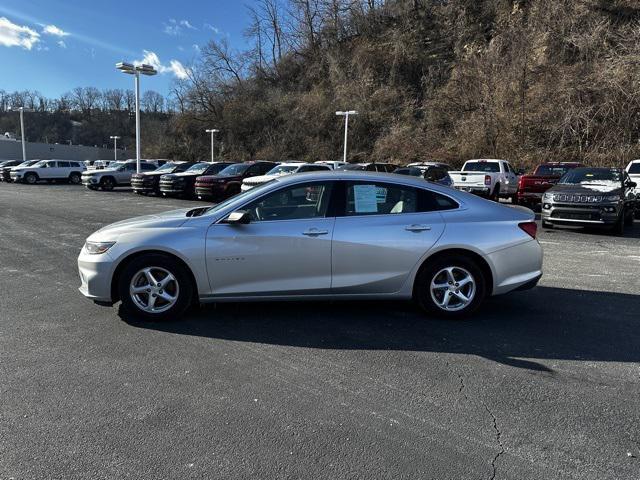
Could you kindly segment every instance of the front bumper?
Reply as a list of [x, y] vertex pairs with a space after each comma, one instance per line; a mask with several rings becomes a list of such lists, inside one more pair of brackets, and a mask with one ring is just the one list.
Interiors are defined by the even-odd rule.
[[133, 180], [131, 183], [132, 190], [135, 192], [151, 193], [159, 190], [159, 185], [153, 182], [149, 182], [137, 181]]
[[10, 172], [12, 173], [10, 175], [11, 181], [18, 182], [22, 181], [23, 177], [21, 173]]
[[208, 184], [206, 185], [197, 185], [195, 188], [195, 194], [198, 199], [211, 198], [219, 198], [223, 196], [225, 191], [225, 186], [218, 184]]
[[78, 258], [78, 267], [81, 284], [79, 291], [86, 297], [96, 302], [109, 304], [113, 302], [111, 291], [111, 282], [114, 262], [108, 252], [100, 255], [92, 255], [87, 253], [83, 248]]
[[542, 206], [541, 215], [542, 220], [549, 223], [561, 225], [594, 226], [612, 226], [618, 221], [621, 210], [621, 204], [605, 204], [563, 203], [559, 204], [555, 203], [543, 202]]
[[83, 176], [82, 175], [81, 180], [82, 185], [89, 187], [95, 187], [99, 186], [100, 180], [99, 178], [92, 176]]
[[519, 192], [518, 191], [517, 196], [519, 202], [528, 203], [540, 203], [542, 200], [543, 193], [531, 192]]
[[176, 195], [184, 195], [187, 191], [187, 187], [185, 184], [169, 183], [162, 183], [161, 181], [159, 187], [161, 194], [171, 196]]

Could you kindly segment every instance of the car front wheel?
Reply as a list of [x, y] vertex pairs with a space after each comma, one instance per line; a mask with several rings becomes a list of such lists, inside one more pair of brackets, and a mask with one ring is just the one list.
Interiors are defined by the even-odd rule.
[[432, 262], [427, 259], [427, 265], [417, 274], [414, 292], [414, 296], [420, 306], [429, 313], [448, 318], [459, 318], [473, 313], [481, 304], [486, 294], [486, 281], [480, 268], [475, 261], [467, 257], [461, 256], [448, 255], [436, 259]]
[[170, 257], [158, 254], [147, 254], [135, 259], [127, 265], [119, 279], [118, 285], [119, 295], [124, 309], [129, 313], [144, 320], [157, 321], [177, 320], [190, 305], [193, 294], [193, 287], [191, 278], [184, 266]]
[[37, 183], [38, 179], [37, 175], [33, 173], [27, 173], [24, 178], [25, 183], [32, 185], [36, 183]]
[[114, 189], [115, 184], [114, 180], [110, 177], [104, 177], [100, 183], [102, 190], [106, 191], [110, 191]]

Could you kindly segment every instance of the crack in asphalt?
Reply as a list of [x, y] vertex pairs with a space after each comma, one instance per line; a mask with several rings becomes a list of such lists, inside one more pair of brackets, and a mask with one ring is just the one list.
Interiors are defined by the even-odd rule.
[[493, 427], [495, 431], [496, 435], [496, 440], [500, 448], [500, 450], [494, 457], [491, 462], [492, 472], [489, 480], [494, 480], [496, 475], [496, 463], [498, 459], [501, 455], [505, 453], [505, 449], [501, 439], [502, 434], [498, 426], [496, 417], [493, 413], [483, 401], [482, 403], [484, 407], [491, 417], [493, 422]]
[[[499, 451], [493, 458], [491, 462], [492, 473], [488, 480], [495, 480], [497, 470], [496, 463], [499, 457], [505, 453], [505, 448], [502, 442], [502, 433], [498, 426], [497, 419], [491, 410], [482, 399], [480, 402], [492, 419], [492, 423], [495, 433], [496, 441], [499, 447]], [[447, 361], [446, 365], [457, 375], [459, 382], [458, 394], [461, 394], [465, 400], [469, 400], [469, 399], [465, 392], [466, 386], [463, 375]]]

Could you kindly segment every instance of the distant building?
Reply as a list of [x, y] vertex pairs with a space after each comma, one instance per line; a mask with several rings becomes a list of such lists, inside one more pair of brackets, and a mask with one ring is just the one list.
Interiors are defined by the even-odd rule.
[[[99, 159], [110, 160], [114, 159], [114, 150], [112, 149], [78, 145], [58, 144], [54, 144], [33, 142], [26, 142], [26, 153], [27, 159], [52, 159], [75, 160], [97, 160]], [[21, 142], [8, 132], [0, 136], [0, 160], [7, 160], [22, 159], [22, 149]], [[118, 149], [118, 159], [120, 160], [132, 158], [136, 153]]]

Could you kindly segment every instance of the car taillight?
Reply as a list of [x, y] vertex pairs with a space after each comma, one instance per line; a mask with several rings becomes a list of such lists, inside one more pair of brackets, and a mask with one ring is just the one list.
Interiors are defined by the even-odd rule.
[[484, 182], [487, 186], [491, 185], [491, 176], [489, 175], [485, 175]]
[[535, 239], [536, 238], [537, 230], [537, 223], [534, 221], [531, 221], [527, 222], [519, 223], [518, 226], [525, 232], [533, 238]]

